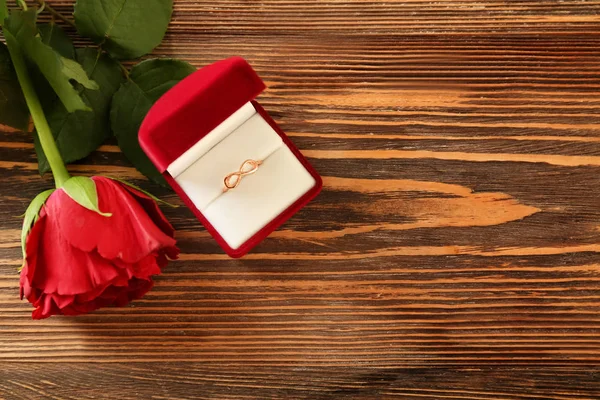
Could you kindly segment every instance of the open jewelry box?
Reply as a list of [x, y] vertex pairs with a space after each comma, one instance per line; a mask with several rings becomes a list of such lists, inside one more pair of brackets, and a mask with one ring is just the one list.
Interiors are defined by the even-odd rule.
[[241, 257], [283, 223], [319, 193], [322, 187], [322, 179], [268, 114], [254, 99], [265, 89], [265, 85], [248, 63], [240, 57], [233, 57], [202, 68], [181, 81], [161, 97], [149, 111], [139, 131], [139, 141], [142, 148], [172, 187], [228, 254], [233, 257]]

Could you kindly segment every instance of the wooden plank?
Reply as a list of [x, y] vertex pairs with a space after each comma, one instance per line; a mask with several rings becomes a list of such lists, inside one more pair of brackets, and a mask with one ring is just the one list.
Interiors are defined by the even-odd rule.
[[[33, 196], [52, 185], [50, 177], [39, 178], [30, 133], [0, 132], [0, 399], [175, 398], [452, 399], [600, 399], [597, 365], [600, 361], [600, 43], [600, 2], [594, 1], [324, 1], [177, 1], [168, 36], [153, 55], [183, 58], [199, 67], [233, 54], [246, 57], [270, 87], [258, 98], [325, 178], [324, 192], [243, 260], [229, 260], [186, 208], [163, 210], [175, 226], [183, 257], [169, 265], [146, 297], [125, 308], [102, 310], [83, 317], [30, 321], [30, 306], [18, 299], [19, 217]], [[171, 191], [146, 182], [110, 141], [94, 154], [69, 168], [84, 175], [105, 174], [127, 178], [171, 202], [180, 203]], [[61, 12], [70, 12], [72, 0], [50, 1]]]
[[299, 368], [281, 367], [267, 371], [240, 365], [217, 366], [188, 363], [150, 363], [94, 364], [93, 369], [83, 364], [68, 364], [45, 363], [24, 365], [8, 373], [0, 373], [0, 388], [15, 394], [14, 399], [44, 398], [55, 399], [73, 399], [106, 398], [107, 387], [121, 399], [130, 400], [143, 398], [166, 399], [234, 399], [259, 398], [282, 399], [298, 398], [309, 399], [369, 399], [395, 398], [432, 400], [451, 399], [528, 400], [532, 399], [589, 400], [597, 399], [600, 395], [596, 385], [600, 374], [597, 368], [566, 367], [528, 368], [500, 367], [438, 368], [387, 368], [357, 367], [350, 369], [332, 367], [324, 368]]

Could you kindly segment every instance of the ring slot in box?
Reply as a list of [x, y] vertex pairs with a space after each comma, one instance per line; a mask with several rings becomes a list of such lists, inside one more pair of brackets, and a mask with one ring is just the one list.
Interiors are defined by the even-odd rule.
[[[318, 194], [322, 186], [321, 178], [277, 125], [254, 99], [264, 88], [264, 84], [245, 60], [238, 57], [218, 62], [202, 69], [191, 75], [172, 88], [152, 107], [140, 129], [139, 138], [142, 147], [173, 188], [231, 257], [241, 257]], [[225, 177], [233, 175], [230, 179], [238, 184], [233, 188], [226, 188]], [[249, 173], [244, 173], [249, 166], [256, 167]]]

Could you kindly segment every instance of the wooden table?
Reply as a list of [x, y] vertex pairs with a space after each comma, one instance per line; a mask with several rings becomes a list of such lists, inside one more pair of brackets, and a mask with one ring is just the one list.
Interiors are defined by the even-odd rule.
[[[18, 300], [19, 217], [35, 194], [51, 186], [51, 180], [39, 178], [30, 134], [1, 134], [0, 265], [0, 399], [344, 399], [600, 399], [600, 1], [404, 1], [218, 0], [214, 1], [178, 1], [167, 39], [154, 55], [184, 58], [199, 67], [232, 55], [242, 55], [250, 61], [270, 87], [259, 99], [324, 177], [324, 193], [242, 260], [228, 259], [186, 208], [164, 209], [177, 230], [182, 259], [169, 265], [148, 296], [126, 308], [101, 310], [89, 316], [31, 321], [29, 304]], [[178, 201], [171, 191], [146, 183], [111, 143], [71, 169], [82, 174], [108, 174], [130, 179], [170, 201]], [[68, 13], [70, 0], [50, 2]]]

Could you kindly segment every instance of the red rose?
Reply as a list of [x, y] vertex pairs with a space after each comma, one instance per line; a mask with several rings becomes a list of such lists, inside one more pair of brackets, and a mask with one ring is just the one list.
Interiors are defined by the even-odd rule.
[[107, 218], [76, 203], [63, 189], [58, 189], [52, 193], [40, 211], [39, 218], [27, 236], [24, 267], [20, 277], [21, 298], [26, 297], [35, 308], [32, 314], [33, 319], [42, 319], [56, 314], [77, 315], [107, 306], [122, 306], [144, 295], [154, 285], [151, 276], [160, 273], [168, 258], [175, 259], [180, 251], [175, 247], [174, 230], [152, 199], [141, 192], [119, 182], [103, 177], [93, 177], [97, 189], [99, 209], [113, 215]]

